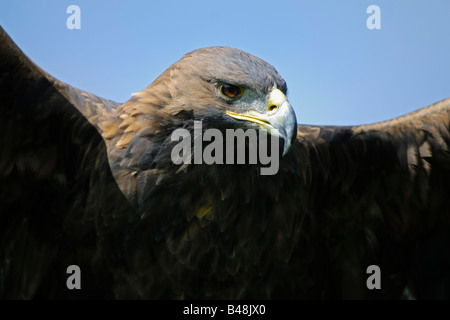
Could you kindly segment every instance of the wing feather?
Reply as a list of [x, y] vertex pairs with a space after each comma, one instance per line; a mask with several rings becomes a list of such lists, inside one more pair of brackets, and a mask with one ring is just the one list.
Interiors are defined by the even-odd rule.
[[[100, 261], [99, 257], [105, 254], [100, 243], [107, 242], [109, 231], [119, 226], [127, 205], [127, 201], [116, 185], [109, 166], [105, 143], [97, 130], [98, 122], [109, 117], [113, 109], [117, 104], [69, 86], [56, 80], [38, 67], [17, 47], [0, 26], [0, 139], [0, 297], [8, 298], [57, 297], [78, 295], [65, 287], [66, 268], [73, 263], [85, 267], [87, 280], [97, 266], [94, 261]], [[106, 286], [101, 290], [101, 280], [87, 281], [86, 295], [104, 290], [105, 296], [112, 295], [111, 287]]]
[[[306, 151], [309, 157], [298, 158], [298, 167], [300, 171], [310, 166], [312, 173], [311, 180], [306, 183], [306, 189], [312, 199], [308, 210], [315, 213], [310, 218], [323, 229], [308, 233], [318, 235], [311, 245], [311, 256], [319, 256], [312, 251], [322, 243], [327, 249], [329, 262], [339, 270], [334, 275], [339, 279], [338, 283], [347, 297], [360, 297], [362, 293], [371, 295], [365, 286], [366, 268], [372, 264], [380, 265], [384, 279], [395, 279], [383, 282], [386, 295], [400, 296], [405, 287], [418, 298], [450, 298], [448, 289], [450, 261], [447, 254], [450, 241], [450, 201], [448, 194], [450, 187], [450, 98], [404, 116], [380, 123], [351, 127], [299, 126], [297, 149]], [[439, 266], [441, 271], [435, 270]]]

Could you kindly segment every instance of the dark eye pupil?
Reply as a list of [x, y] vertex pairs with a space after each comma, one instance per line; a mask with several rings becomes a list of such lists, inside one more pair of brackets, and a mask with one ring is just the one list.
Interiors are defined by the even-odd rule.
[[237, 86], [229, 84], [223, 84], [221, 89], [223, 94], [228, 97], [231, 98], [233, 98], [237, 96], [241, 93], [241, 89]]

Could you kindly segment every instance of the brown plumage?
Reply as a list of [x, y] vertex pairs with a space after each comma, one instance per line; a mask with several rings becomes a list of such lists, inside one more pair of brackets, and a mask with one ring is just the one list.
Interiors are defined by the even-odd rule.
[[[234, 128], [244, 123], [226, 115], [226, 111], [245, 112], [245, 105], [217, 98], [217, 83], [227, 82], [253, 90], [256, 101], [275, 87], [286, 94], [286, 84], [273, 67], [261, 60], [237, 49], [215, 47], [194, 51], [168, 69], [148, 87], [123, 104], [103, 99], [60, 82], [32, 63], [0, 27], [0, 287], [0, 296], [4, 298], [377, 298], [401, 298], [410, 295], [419, 298], [450, 298], [450, 199], [450, 98], [396, 119], [371, 125], [344, 127], [299, 125], [291, 150], [281, 159], [278, 174], [271, 176], [261, 176], [257, 165], [174, 165], [170, 158], [170, 132], [181, 127], [192, 130], [193, 120], [202, 120], [205, 128]], [[82, 290], [68, 290], [66, 268], [74, 263], [82, 269]], [[382, 290], [368, 290], [366, 268], [374, 264], [380, 266], [382, 274]]]

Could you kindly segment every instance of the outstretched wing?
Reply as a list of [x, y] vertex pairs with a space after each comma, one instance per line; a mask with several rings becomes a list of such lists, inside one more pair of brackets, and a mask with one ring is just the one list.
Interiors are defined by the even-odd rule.
[[[117, 187], [109, 168], [104, 141], [96, 129], [88, 120], [108, 115], [108, 111], [118, 104], [97, 97], [59, 82], [43, 71], [22, 53], [1, 27], [0, 30], [0, 247], [0, 297], [15, 298], [32, 298], [40, 295], [60, 297], [71, 292], [65, 288], [67, 267], [72, 264], [86, 265], [88, 279], [90, 269], [95, 268], [95, 259], [104, 253], [98, 243], [108, 246], [107, 232], [120, 222], [120, 213], [126, 210], [127, 202]], [[94, 294], [102, 279], [83, 282], [89, 287], [80, 292]], [[109, 216], [107, 212], [116, 212]]]
[[[307, 204], [302, 204], [308, 214], [304, 232], [309, 236], [309, 252], [302, 252], [302, 258], [312, 255], [311, 276], [318, 271], [317, 278], [329, 277], [328, 282], [335, 285], [327, 287], [335, 296], [352, 297], [376, 296], [383, 297], [398, 297], [405, 293], [420, 298], [450, 298], [450, 110], [450, 98], [435, 104], [398, 118], [377, 124], [349, 127], [327, 127], [299, 126], [298, 143], [294, 151], [299, 168], [306, 181], [302, 189], [309, 195]], [[381, 290], [369, 290], [366, 285], [367, 267], [375, 264], [381, 268]]]

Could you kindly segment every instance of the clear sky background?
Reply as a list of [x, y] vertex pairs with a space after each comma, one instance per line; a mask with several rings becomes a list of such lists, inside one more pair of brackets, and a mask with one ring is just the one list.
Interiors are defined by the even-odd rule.
[[[271, 63], [288, 82], [288, 97], [296, 112], [299, 123], [347, 125], [369, 123], [390, 119], [450, 97], [450, 0], [389, 0], [255, 1], [191, 1], [130, 1], [46, 0], [34, 1], [16, 0], [12, 1], [0, 0], [0, 24], [27, 55], [46, 71], [64, 82], [106, 98], [121, 102], [128, 100], [131, 93], [139, 91], [151, 83], [159, 74], [189, 51], [205, 46], [222, 45], [241, 48]], [[67, 7], [74, 4], [81, 8], [81, 30], [70, 30], [66, 27]], [[366, 27], [367, 7], [373, 4], [381, 8], [381, 30], [370, 30]]]

